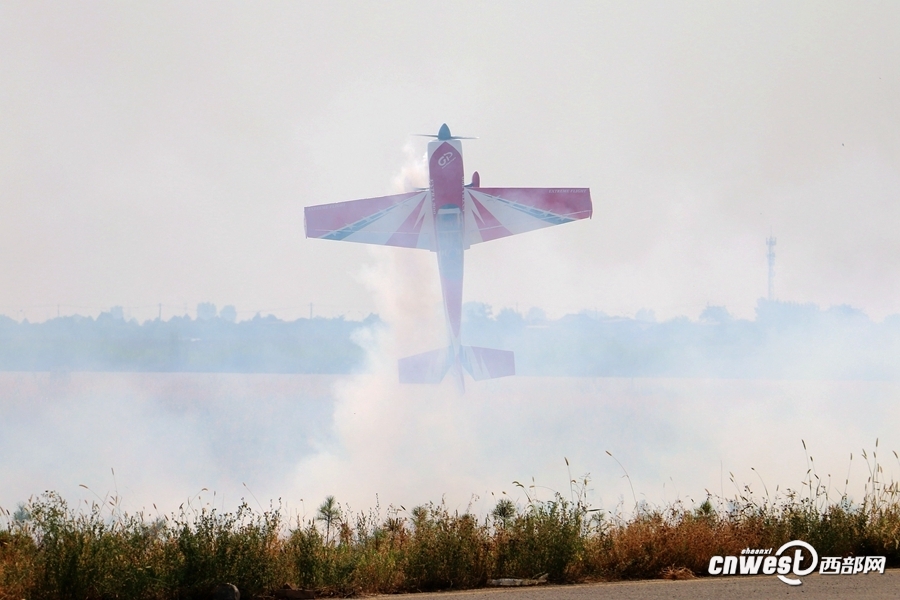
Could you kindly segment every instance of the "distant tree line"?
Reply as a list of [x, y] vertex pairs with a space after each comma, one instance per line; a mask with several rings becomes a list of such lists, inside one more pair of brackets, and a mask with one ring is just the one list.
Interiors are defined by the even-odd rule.
[[[535, 308], [525, 316], [508, 308], [494, 314], [489, 306], [477, 302], [464, 305], [464, 344], [514, 350], [519, 375], [647, 377], [682, 377], [897, 380], [900, 376], [900, 315], [894, 315], [877, 324], [859, 310], [844, 305], [824, 310], [815, 305], [759, 300], [753, 321], [733, 318], [724, 307], [708, 307], [695, 322], [683, 317], [656, 323], [651, 311], [640, 311], [636, 318], [613, 317], [599, 312], [585, 312], [551, 320]], [[365, 369], [365, 351], [355, 342], [357, 330], [384, 325], [376, 314], [358, 322], [339, 317], [285, 321], [269, 316], [236, 322], [233, 306], [217, 312], [212, 304], [198, 305], [197, 318], [178, 317], [140, 322], [125, 319], [121, 309], [114, 309], [95, 318], [75, 316], [52, 319], [42, 323], [18, 322], [0, 315], [0, 371], [132, 371], [284, 373], [351, 373]]]
[[123, 318], [121, 309], [115, 308], [94, 318], [77, 316], [55, 318], [42, 323], [20, 323], [0, 315], [0, 371], [133, 371], [188, 372], [328, 373], [347, 373], [360, 369], [364, 362], [364, 350], [351, 339], [354, 330], [381, 322], [374, 315], [360, 322], [340, 318], [320, 318], [283, 321], [269, 315], [235, 323], [233, 313], [227, 306], [217, 316], [214, 308], [201, 305], [198, 309], [198, 318], [174, 317], [166, 321], [158, 319], [141, 323]]
[[517, 373], [532, 375], [810, 379], [859, 379], [900, 380], [900, 315], [893, 315], [876, 324], [861, 311], [845, 305], [823, 310], [816, 305], [760, 300], [753, 321], [733, 318], [724, 307], [708, 306], [696, 322], [683, 317], [656, 323], [652, 311], [640, 311], [635, 319], [588, 312], [567, 315], [557, 320], [547, 320], [538, 309], [525, 316], [506, 308], [494, 316], [487, 305], [469, 304], [465, 305], [463, 334], [466, 344], [515, 350]]

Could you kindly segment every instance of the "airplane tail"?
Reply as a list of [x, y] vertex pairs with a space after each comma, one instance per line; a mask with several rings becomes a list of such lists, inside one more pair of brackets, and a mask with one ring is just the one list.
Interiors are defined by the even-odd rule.
[[452, 363], [452, 348], [448, 347], [400, 359], [398, 362], [400, 383], [439, 383], [444, 377]]
[[459, 355], [454, 357], [452, 346], [400, 359], [398, 362], [400, 383], [439, 383], [455, 363], [461, 377], [461, 368], [465, 369], [476, 381], [515, 375], [515, 364], [514, 353], [510, 351], [468, 346], [461, 346]]
[[515, 360], [513, 351], [501, 350], [477, 347], [463, 346], [461, 350], [461, 364], [476, 381], [515, 375]]

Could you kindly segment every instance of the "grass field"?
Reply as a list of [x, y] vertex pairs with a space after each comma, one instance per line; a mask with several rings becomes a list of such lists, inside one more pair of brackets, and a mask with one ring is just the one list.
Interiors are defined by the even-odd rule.
[[0, 532], [0, 599], [206, 598], [217, 583], [237, 584], [243, 598], [267, 596], [285, 584], [315, 590], [320, 595], [343, 596], [368, 593], [472, 588], [498, 577], [532, 577], [547, 572], [551, 581], [563, 583], [589, 580], [703, 576], [711, 555], [735, 554], [744, 548], [775, 548], [792, 539], [808, 540], [823, 556], [886, 555], [888, 566], [900, 566], [900, 496], [897, 483], [882, 481], [876, 441], [876, 452], [864, 456], [870, 475], [863, 498], [856, 503], [845, 495], [833, 499], [811, 464], [801, 490], [758, 497], [745, 488], [729, 498], [710, 496], [698, 506], [675, 504], [658, 508], [635, 503], [634, 509], [612, 513], [591, 508], [583, 497], [587, 482], [573, 481], [567, 499], [559, 494], [549, 501], [534, 500], [530, 488], [521, 487], [528, 500], [523, 507], [501, 498], [489, 516], [452, 512], [440, 504], [348, 514], [333, 498], [326, 498], [312, 519], [289, 522], [279, 507], [256, 511], [244, 502], [233, 513], [185, 503], [178, 513], [160, 517], [123, 513], [114, 497], [75, 509], [57, 494], [47, 493], [5, 514]]

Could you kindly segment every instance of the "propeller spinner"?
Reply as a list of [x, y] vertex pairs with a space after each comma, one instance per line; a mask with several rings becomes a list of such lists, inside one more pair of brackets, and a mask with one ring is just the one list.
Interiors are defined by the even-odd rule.
[[431, 134], [413, 134], [418, 136], [435, 138], [441, 141], [444, 141], [458, 139], [479, 139], [475, 137], [457, 136], [452, 136], [450, 130], [446, 123], [443, 123], [440, 128], [437, 135]]

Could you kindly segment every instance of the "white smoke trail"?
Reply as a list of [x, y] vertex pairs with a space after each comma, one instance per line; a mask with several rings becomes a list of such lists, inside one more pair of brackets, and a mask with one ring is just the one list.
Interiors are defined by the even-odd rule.
[[73, 499], [116, 493], [124, 498], [126, 511], [157, 506], [165, 514], [206, 486], [221, 509], [233, 509], [242, 496], [255, 505], [283, 498], [290, 509], [309, 516], [328, 493], [360, 510], [373, 507], [377, 493], [382, 503], [412, 504], [447, 498], [450, 507], [464, 509], [472, 492], [485, 498], [475, 509], [481, 512], [492, 507], [491, 493], [508, 492], [523, 501], [512, 479], [569, 493], [564, 456], [572, 464], [572, 477], [592, 472], [592, 503], [608, 508], [633, 505], [630, 487], [618, 465], [604, 453], [609, 449], [627, 469], [638, 498], [653, 503], [706, 496], [704, 490], [731, 495], [745, 483], [762, 494], [761, 477], [774, 495], [776, 486], [799, 490], [807, 468], [801, 438], [815, 458], [816, 473], [831, 486], [832, 497], [840, 497], [849, 468], [849, 493], [858, 499], [869, 475], [859, 450], [871, 450], [879, 437], [885, 481], [900, 481], [900, 464], [890, 450], [900, 450], [898, 431], [900, 382], [863, 382], [515, 377], [470, 384], [462, 397], [450, 386], [398, 386], [393, 360], [384, 358], [376, 373], [357, 377], [265, 374], [0, 373], [0, 506], [10, 509], [33, 494], [52, 488]]

